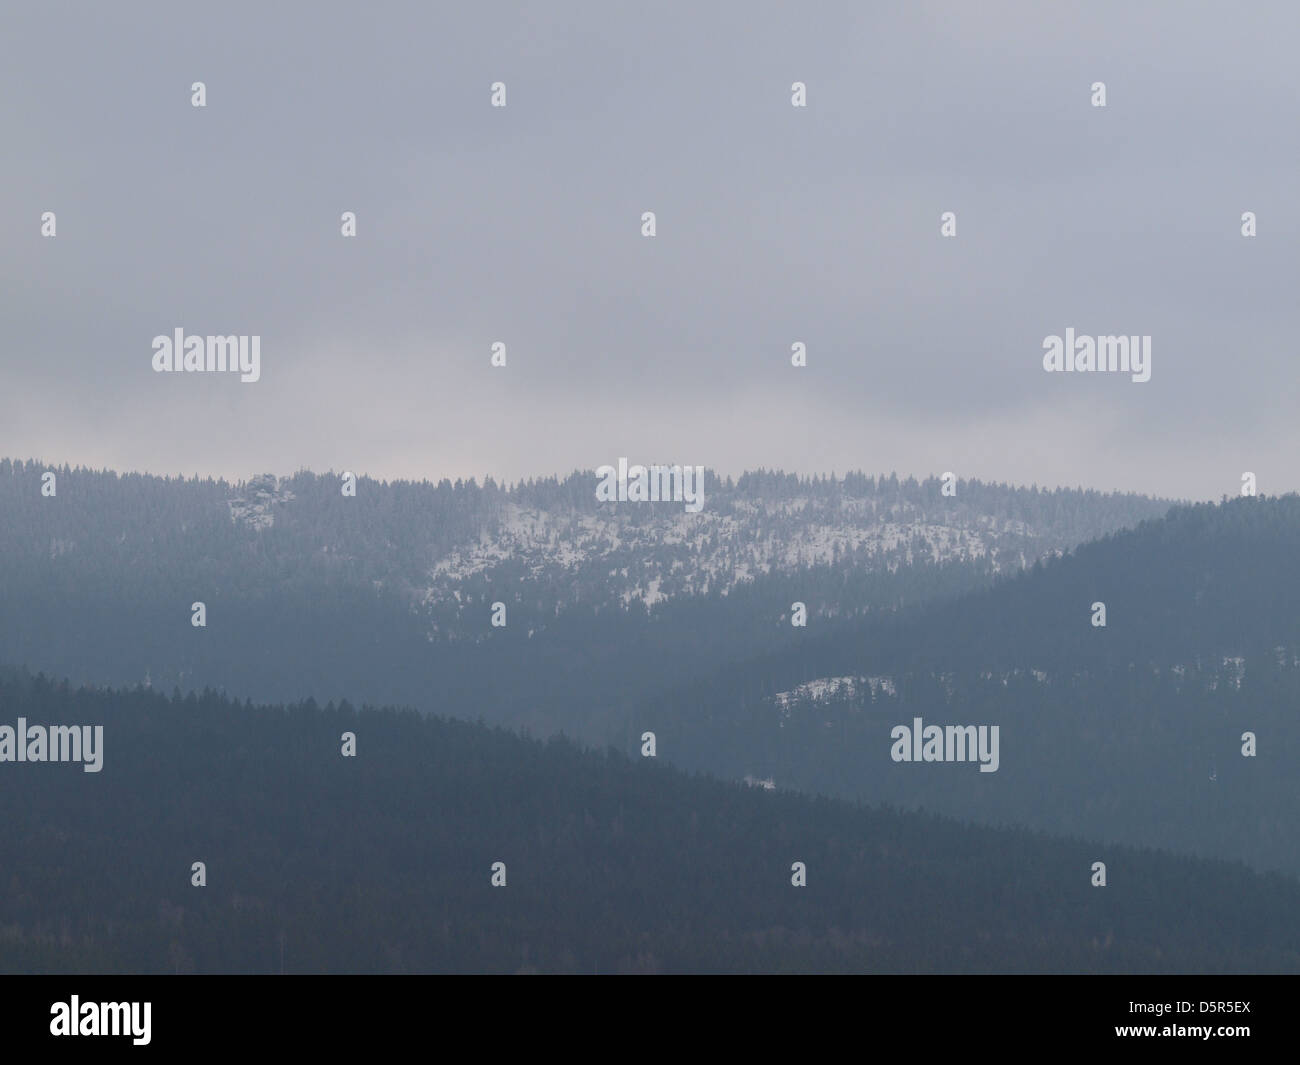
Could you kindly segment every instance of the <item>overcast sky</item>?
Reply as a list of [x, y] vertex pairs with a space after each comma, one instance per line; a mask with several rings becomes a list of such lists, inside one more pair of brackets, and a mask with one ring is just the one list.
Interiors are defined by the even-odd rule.
[[[1236, 493], [1247, 469], [1267, 494], [1299, 489], [1300, 6], [1293, 3], [658, 3], [646, 4], [6, 4], [0, 19], [0, 455], [121, 469], [242, 479], [262, 471], [347, 469], [386, 479], [542, 475], [617, 462], [678, 461], [730, 474], [761, 466], [806, 472], [894, 471], [1210, 498]], [[1043, 339], [1070, 327], [1082, 334], [1151, 334], [1152, 379], [1043, 372]], [[153, 372], [151, 340], [174, 331], [261, 336], [262, 378]], [[357, 212], [357, 237], [340, 236], [341, 212]], [[940, 237], [942, 212], [957, 213], [957, 237]], [[41, 237], [41, 212], [57, 213], [57, 237]], [[793, 81], [807, 83], [808, 107], [791, 107]], [[507, 344], [507, 367], [489, 365], [492, 342]], [[808, 366], [789, 365], [793, 342], [807, 343]], [[192, 82], [206, 82], [207, 107], [191, 107]], [[641, 212], [656, 212], [657, 236], [641, 236]], [[506, 83], [507, 107], [489, 106], [494, 81]], [[1257, 213], [1258, 237], [1240, 235], [1246, 210]], [[1090, 105], [1094, 81], [1106, 83], [1107, 107]]]

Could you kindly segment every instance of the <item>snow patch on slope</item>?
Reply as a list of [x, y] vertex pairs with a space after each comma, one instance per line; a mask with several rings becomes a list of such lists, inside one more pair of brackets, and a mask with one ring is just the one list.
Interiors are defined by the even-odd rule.
[[[990, 557], [1001, 538], [1033, 536], [1024, 522], [976, 515], [965, 525], [950, 525], [925, 519], [916, 508], [900, 502], [886, 506], [874, 500], [842, 499], [833, 505], [808, 498], [768, 501], [736, 500], [692, 515], [673, 503], [622, 504], [596, 503], [592, 512], [573, 509], [548, 511], [507, 501], [473, 541], [462, 543], [431, 565], [425, 600], [444, 598], [461, 583], [506, 563], [521, 569], [526, 580], [603, 565], [602, 576], [619, 579], [619, 596], [626, 605], [636, 598], [651, 606], [675, 595], [728, 591], [762, 576], [848, 561], [891, 569], [923, 560], [935, 562]], [[1023, 550], [1018, 547], [1007, 561], [994, 558], [994, 570], [1023, 566]]]
[[256, 530], [263, 530], [274, 526], [274, 506], [294, 500], [294, 493], [283, 486], [285, 482], [272, 474], [264, 474], [253, 478], [245, 484], [241, 485], [242, 491], [240, 495], [227, 501], [233, 523], [245, 525]]

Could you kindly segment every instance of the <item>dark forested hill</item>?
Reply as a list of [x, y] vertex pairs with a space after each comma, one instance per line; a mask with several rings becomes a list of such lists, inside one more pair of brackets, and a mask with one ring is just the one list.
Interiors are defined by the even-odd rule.
[[[1235, 865], [960, 824], [931, 816], [864, 808], [682, 775], [659, 764], [405, 712], [315, 706], [251, 707], [208, 695], [169, 699], [152, 692], [79, 691], [13, 672], [0, 676], [0, 725], [103, 725], [102, 769], [89, 774], [76, 764], [0, 763], [0, 970], [21, 972], [796, 971], [1297, 971], [1300, 967], [1300, 883]], [[1095, 861], [1106, 862], [1107, 887], [1091, 886]], [[355, 758], [340, 755], [344, 732], [355, 733]], [[194, 862], [205, 863], [206, 886], [192, 886]], [[791, 884], [796, 861], [806, 867], [806, 887]], [[496, 862], [504, 863], [505, 886], [490, 884]]]

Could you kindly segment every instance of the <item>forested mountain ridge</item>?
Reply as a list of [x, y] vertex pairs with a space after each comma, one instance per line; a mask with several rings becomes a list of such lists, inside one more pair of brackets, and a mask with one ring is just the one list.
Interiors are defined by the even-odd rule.
[[[55, 499], [41, 495], [43, 464], [0, 460], [0, 496], [14, 545], [55, 555], [119, 545], [124, 562], [144, 551], [154, 558], [177, 547], [168, 534], [186, 534], [194, 553], [218, 558], [238, 543], [256, 543], [261, 554], [340, 568], [352, 577], [402, 588], [422, 599], [451, 594], [465, 581], [507, 562], [522, 564], [530, 579], [541, 580], [565, 571], [570, 602], [655, 602], [676, 595], [728, 589], [754, 576], [831, 563], [893, 568], [913, 562], [987, 559], [992, 573], [1008, 572], [1168, 509], [1169, 503], [1138, 495], [1066, 489], [1045, 490], [955, 480], [953, 497], [943, 496], [939, 478], [807, 477], [761, 471], [721, 480], [706, 473], [703, 510], [690, 514], [680, 503], [604, 504], [596, 499], [597, 476], [591, 471], [504, 486], [493, 481], [383, 482], [357, 477], [354, 496], [345, 496], [340, 475], [302, 472], [288, 478], [265, 473], [240, 484], [54, 467], [60, 491]], [[216, 535], [228, 517], [233, 536]], [[240, 531], [276, 534], [241, 538]]]
[[[703, 511], [691, 515], [678, 503], [600, 503], [593, 472], [504, 487], [493, 482], [383, 483], [360, 477], [352, 498], [337, 475], [264, 476], [236, 485], [0, 461], [0, 660], [88, 683], [222, 689], [240, 697], [287, 701], [305, 696], [395, 704], [606, 740], [620, 706], [670, 682], [708, 676], [719, 664], [781, 648], [791, 636], [783, 621], [796, 599], [824, 624], [982, 587], [1001, 574], [1167, 508], [1145, 497], [956, 482], [956, 497], [943, 496], [940, 482], [882, 477], [803, 478], [761, 471], [733, 480], [706, 479]], [[207, 627], [189, 625], [194, 602], [205, 604]], [[494, 602], [505, 606], [504, 628], [491, 625]], [[54, 474], [55, 495], [43, 495], [46, 472]]]
[[[0, 723], [103, 725], [102, 767], [93, 774], [74, 764], [0, 764], [0, 970], [11, 972], [1052, 972], [1300, 972], [1300, 883], [1231, 864], [962, 824], [926, 815], [860, 807], [681, 774], [659, 763], [407, 712], [328, 706], [253, 707], [208, 694], [168, 698], [149, 691], [86, 691], [9, 670], [0, 674]], [[1096, 860], [1107, 865], [1107, 887], [1092, 887]], [[806, 887], [791, 883], [796, 861], [805, 867]], [[343, 757], [345, 732], [355, 736], [355, 757]]]

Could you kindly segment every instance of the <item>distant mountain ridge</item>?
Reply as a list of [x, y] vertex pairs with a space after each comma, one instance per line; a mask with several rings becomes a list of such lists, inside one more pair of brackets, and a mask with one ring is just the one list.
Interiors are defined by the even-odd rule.
[[[1070, 490], [1043, 491], [957, 480], [955, 498], [943, 495], [941, 482], [856, 475], [811, 478], [761, 471], [732, 480], [706, 477], [704, 510], [688, 515], [680, 503], [598, 503], [594, 471], [504, 487], [494, 482], [382, 483], [360, 476], [354, 497], [344, 496], [342, 475], [260, 475], [240, 484], [58, 468], [54, 497], [42, 495], [44, 465], [3, 461], [0, 472], [0, 660], [84, 682], [130, 685], [148, 679], [165, 690], [211, 687], [254, 699], [330, 698], [396, 704], [607, 740], [622, 708], [667, 684], [707, 676], [722, 663], [789, 646], [791, 603], [804, 602], [814, 623], [896, 609], [986, 586], [994, 577], [1167, 509], [1145, 497]], [[190, 628], [191, 605], [206, 608], [207, 628]]]
[[[74, 533], [94, 520], [115, 538], [148, 534], [138, 524], [141, 503], [154, 521], [174, 515], [181, 525], [197, 529], [225, 509], [237, 531], [277, 534], [257, 549], [313, 560], [318, 553], [355, 565], [356, 574], [404, 588], [423, 600], [441, 600], [481, 575], [489, 580], [500, 568], [540, 583], [567, 578], [587, 601], [655, 603], [671, 596], [726, 591], [758, 576], [829, 564], [892, 570], [915, 562], [984, 561], [992, 574], [1009, 572], [1093, 538], [1165, 512], [1171, 503], [1137, 495], [1067, 489], [1045, 490], [958, 480], [952, 498], [942, 495], [938, 477], [921, 481], [852, 473], [842, 478], [804, 477], [760, 470], [733, 480], [707, 476], [704, 511], [691, 515], [674, 503], [599, 503], [594, 471], [503, 486], [494, 481], [380, 482], [360, 476], [353, 499], [342, 496], [340, 475], [301, 472], [289, 478], [264, 473], [234, 486], [218, 480], [178, 479], [67, 468], [55, 469], [61, 488], [57, 499], [41, 499], [41, 463], [0, 460], [0, 496], [5, 502], [5, 537], [19, 542], [48, 533], [57, 553], [91, 547]], [[75, 513], [78, 498], [96, 506], [95, 516]]]

